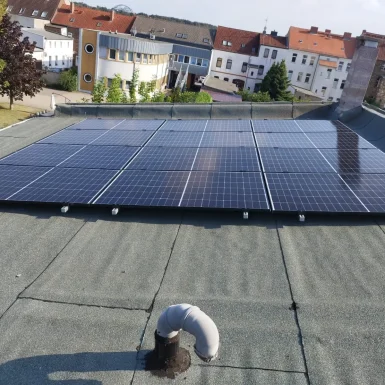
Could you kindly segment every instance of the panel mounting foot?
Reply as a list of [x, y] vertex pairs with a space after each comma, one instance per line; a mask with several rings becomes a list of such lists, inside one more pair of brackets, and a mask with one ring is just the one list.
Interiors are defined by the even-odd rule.
[[65, 214], [66, 213], [69, 211], [69, 206], [63, 206], [61, 209], [61, 213]]
[[299, 214], [299, 222], [305, 222], [305, 215], [303, 214]]
[[249, 218], [249, 212], [248, 211], [244, 211], [243, 214], [243, 219], [248, 220]]
[[112, 215], [114, 216], [118, 215], [119, 211], [119, 208], [113, 208], [112, 211]]

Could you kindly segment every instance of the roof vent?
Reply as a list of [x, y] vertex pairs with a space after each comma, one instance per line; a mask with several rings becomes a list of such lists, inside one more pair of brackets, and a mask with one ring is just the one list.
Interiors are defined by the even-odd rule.
[[310, 30], [310, 33], [315, 34], [319, 33], [318, 32], [318, 27], [314, 26], [312, 26]]
[[137, 30], [138, 29], [134, 28], [131, 30], [131, 34], [135, 37], [137, 34]]
[[274, 30], [275, 31], [271, 31], [271, 36], [273, 37], [277, 37], [278, 36], [278, 32]]
[[150, 34], [150, 38], [151, 40], [155, 40], [156, 36], [154, 34]]
[[303, 40], [299, 40], [299, 43], [303, 43]]
[[326, 29], [325, 32], [325, 33], [328, 38], [331, 34], [331, 30], [330, 29]]

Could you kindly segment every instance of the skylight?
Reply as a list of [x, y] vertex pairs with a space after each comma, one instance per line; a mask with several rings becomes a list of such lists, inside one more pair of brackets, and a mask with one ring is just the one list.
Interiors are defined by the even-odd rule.
[[188, 35], [187, 34], [183, 34], [182, 37], [183, 39], [187, 39]]
[[204, 38], [203, 41], [204, 43], [208, 43], [211, 41], [207, 38]]
[[43, 18], [47, 17], [48, 13], [49, 12], [44, 11], [43, 13], [42, 11], [41, 17]]
[[6, 11], [9, 12], [11, 12], [13, 8], [13, 6], [8, 6]]
[[73, 22], [75, 21], [75, 18], [69, 18], [71, 19], [68, 21]]
[[32, 16], [37, 16], [39, 14], [39, 10], [35, 10], [32, 12]]
[[23, 14], [25, 12], [25, 8], [21, 8], [19, 11], [19, 14]]
[[182, 38], [183, 34], [179, 33], [177, 33], [176, 36], [178, 38]]
[[101, 21], [100, 23], [99, 21], [97, 24], [97, 27], [101, 27], [102, 25]]

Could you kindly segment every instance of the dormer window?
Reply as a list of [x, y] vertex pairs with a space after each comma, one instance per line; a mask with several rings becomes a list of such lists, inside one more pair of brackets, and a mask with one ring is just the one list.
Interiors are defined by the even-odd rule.
[[32, 16], [37, 16], [39, 14], [39, 10], [35, 10], [32, 12]]
[[43, 12], [42, 12], [41, 16], [42, 18], [46, 18], [48, 14], [49, 13], [45, 11]]
[[178, 38], [182, 38], [183, 34], [179, 33], [177, 33], [176, 36]]

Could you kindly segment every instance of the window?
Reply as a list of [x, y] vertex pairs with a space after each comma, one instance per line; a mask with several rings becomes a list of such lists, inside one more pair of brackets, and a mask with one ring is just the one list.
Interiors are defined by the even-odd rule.
[[330, 97], [326, 100], [329, 101], [333, 101], [333, 97]]
[[177, 38], [182, 38], [182, 35], [184, 34], [178, 33], [176, 35]]
[[303, 73], [304, 72], [299, 72], [297, 79], [298, 82], [301, 82], [302, 81]]
[[73, 22], [75, 21], [75, 18], [69, 18], [71, 19], [68, 21]]
[[204, 38], [203, 41], [205, 43], [210, 43], [210, 40], [208, 38]]
[[128, 90], [130, 89], [130, 86], [131, 82], [126, 80], [125, 85], [125, 89]]
[[322, 87], [322, 88], [321, 92], [324, 97], [327, 89], [327, 87]]
[[141, 53], [136, 53], [136, 58], [135, 62], [140, 63], [141, 61]]
[[83, 78], [85, 79], [83, 80], [87, 83], [90, 83], [92, 81], [92, 77], [91, 74], [87, 73], [86, 73]]
[[56, 48], [57, 44], [56, 43], [58, 42], [54, 41], [54, 48]]
[[51, 61], [52, 61], [52, 57], [50, 55], [49, 58], [49, 66], [52, 66]]
[[342, 80], [341, 84], [340, 89], [344, 89], [346, 80]]
[[299, 56], [295, 53], [293, 53], [292, 59], [292, 63], [295, 63], [297, 59], [297, 56]]
[[382, 64], [381, 69], [383, 71], [385, 71], [385, 64]]
[[254, 47], [252, 47], [252, 54], [255, 54], [256, 52], [256, 48]]
[[216, 67], [221, 68], [222, 64], [222, 58], [217, 58]]
[[151, 64], [152, 64], [153, 60], [153, 56], [154, 55], [150, 54], [148, 59], [148, 63]]
[[349, 71], [351, 67], [351, 63], [347, 63], [346, 72], [350, 72]]
[[214, 78], [219, 79], [219, 76], [214, 76]]
[[147, 64], [148, 62], [148, 54], [143, 54], [143, 58], [142, 62], [143, 64]]
[[303, 55], [302, 62], [303, 65], [306, 65], [307, 60], [308, 56], [307, 55]]
[[187, 34], [183, 34], [182, 37], [183, 39], [187, 39], [188, 37], [188, 35]]
[[243, 62], [241, 70], [241, 72], [245, 73], [247, 70], [247, 62]]
[[227, 46], [227, 42], [228, 41], [224, 40], [222, 41], [222, 45]]
[[62, 64], [64, 67], [65, 63], [65, 57], [63, 54], [62, 60]]
[[94, 46], [91, 44], [86, 44], [84, 48], [86, 53], [91, 54], [94, 52]]
[[73, 36], [71, 32], [67, 32], [67, 36], [70, 37], [72, 37]]
[[132, 62], [133, 60], [133, 52], [128, 52], [128, 61]]
[[118, 59], [120, 61], [124, 61], [125, 59], [125, 51], [120, 50], [119, 52]]
[[260, 65], [258, 69], [258, 75], [263, 75], [264, 71], [264, 66], [262, 65]]
[[335, 89], [337, 89], [338, 85], [339, 79], [334, 79], [332, 88]]
[[96, 25], [97, 27], [101, 27], [102, 25], [101, 21], [100, 23], [99, 21]]
[[19, 11], [19, 14], [23, 14], [24, 13], [26, 9], [25, 8], [21, 8]]
[[190, 58], [189, 56], [185, 56], [184, 58], [184, 62], [185, 64], [189, 64]]
[[338, 69], [338, 71], [342, 71], [343, 70], [344, 62], [339, 62]]
[[241, 48], [245, 48], [246, 46], [246, 44], [242, 43], [241, 46]]
[[60, 48], [63, 48], [63, 42], [61, 40], [60, 44]]
[[109, 55], [109, 59], [114, 60], [116, 60], [116, 50], [114, 49], [110, 49]]
[[228, 46], [232, 46], [232, 44], [229, 40], [227, 44]]
[[190, 64], [195, 65], [197, 65], [197, 58], [195, 57], [191, 57], [190, 62]]
[[107, 83], [108, 87], [111, 87], [112, 83], [112, 80], [114, 79], [109, 78], [108, 79]]
[[327, 73], [326, 79], [330, 79], [331, 78], [332, 70], [333, 69], [329, 69], [328, 68]]
[[41, 18], [46, 18], [48, 14], [49, 13], [45, 11], [41, 13]]
[[39, 10], [33, 10], [32, 15], [33, 16], [37, 16], [39, 14]]
[[278, 51], [277, 50], [273, 50], [272, 53], [271, 59], [272, 57], [272, 59], [276, 59]]
[[198, 66], [202, 66], [202, 59], [198, 58], [197, 59], [197, 64]]
[[270, 49], [266, 48], [265, 47], [264, 54], [264, 58], [268, 58], [269, 57]]
[[58, 66], [58, 55], [56, 55], [55, 58], [55, 66]]
[[75, 63], [77, 67], [79, 64], [79, 58], [77, 55], [75, 58]]
[[226, 77], [225, 76], [224, 81], [228, 82], [229, 80], [230, 79]]
[[52, 48], [52, 41], [49, 41], [49, 48]]
[[310, 59], [310, 63], [309, 64], [310, 66], [314, 66], [314, 65], [316, 58], [317, 57], [312, 56]]
[[291, 80], [293, 75], [293, 71], [291, 70], [289, 70], [288, 73], [288, 78], [290, 82]]
[[179, 55], [178, 58], [178, 62], [183, 63], [184, 59], [184, 55]]
[[310, 82], [311, 74], [307, 73], [305, 79], [305, 83], [309, 83]]
[[230, 59], [227, 60], [226, 69], [231, 69], [232, 65], [232, 60]]
[[202, 66], [204, 67], [208, 67], [209, 64], [209, 60], [207, 59], [203, 59]]

